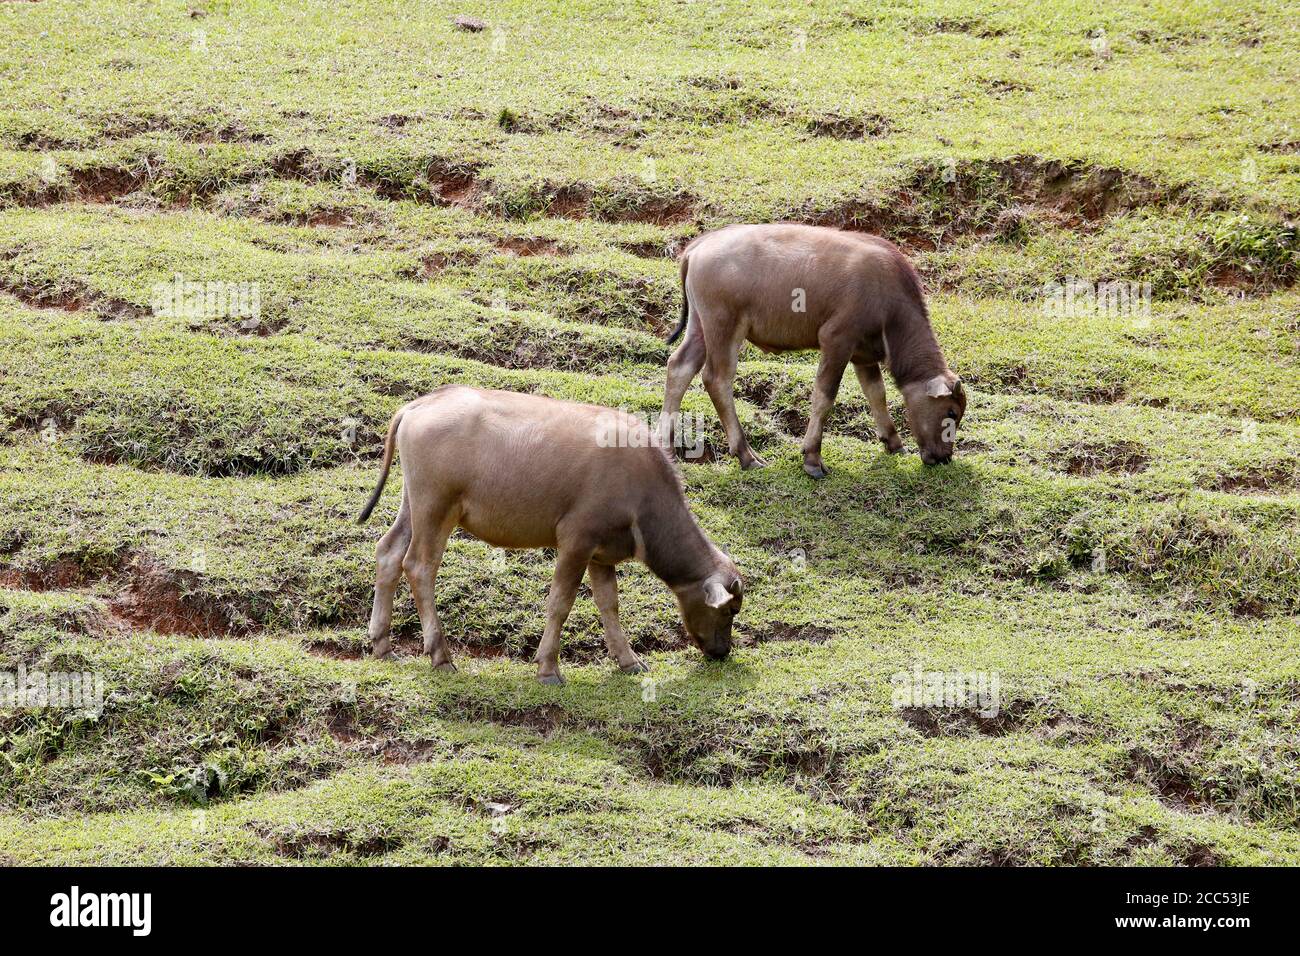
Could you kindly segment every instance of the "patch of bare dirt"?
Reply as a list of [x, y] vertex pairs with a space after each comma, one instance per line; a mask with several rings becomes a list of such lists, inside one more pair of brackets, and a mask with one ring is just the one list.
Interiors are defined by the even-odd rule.
[[761, 630], [752, 631], [748, 630], [744, 631], [736, 643], [741, 646], [771, 643], [802, 642], [816, 644], [824, 644], [836, 637], [836, 632], [829, 628], [809, 624], [799, 625], [777, 623], [768, 626]]
[[523, 257], [534, 256], [555, 256], [561, 253], [560, 244], [554, 240], [542, 238], [512, 238], [499, 239], [495, 244], [498, 249], [506, 254]]
[[605, 221], [647, 223], [662, 226], [671, 226], [693, 221], [695, 217], [698, 200], [691, 196], [674, 196], [672, 197], [653, 197], [639, 198], [631, 204], [615, 210], [602, 210], [597, 217]]
[[644, 125], [628, 110], [587, 98], [581, 105], [558, 114], [520, 114], [508, 108], [501, 110], [496, 117], [496, 126], [509, 134], [540, 135], [557, 132], [577, 132], [588, 138], [601, 140], [617, 148], [632, 150], [647, 135]]
[[1174, 809], [1192, 811], [1208, 807], [1209, 803], [1185, 769], [1142, 749], [1135, 749], [1129, 753], [1130, 767], [1127, 775], [1130, 779], [1151, 789], [1164, 804]]
[[585, 187], [575, 186], [563, 186], [549, 190], [543, 199], [544, 211], [547, 216], [572, 219], [584, 219], [589, 217], [589, 208], [592, 196], [591, 191]]
[[345, 210], [334, 208], [318, 208], [306, 213], [290, 217], [289, 221], [296, 225], [315, 227], [346, 227], [354, 224], [351, 215]]
[[1198, 31], [1183, 33], [1164, 32], [1153, 29], [1142, 28], [1134, 31], [1133, 38], [1138, 43], [1163, 47], [1172, 47], [1185, 46], [1197, 42], [1201, 42], [1207, 39], [1206, 35]]
[[409, 278], [416, 279], [431, 279], [451, 269], [473, 265], [478, 259], [477, 254], [466, 251], [454, 251], [450, 252], [435, 252], [426, 254], [421, 257], [419, 269], [404, 275]]
[[564, 710], [556, 705], [542, 705], [537, 707], [494, 711], [486, 715], [489, 720], [504, 725], [526, 727], [545, 737], [553, 736], [564, 724]]
[[849, 116], [833, 114], [827, 114], [808, 119], [805, 123], [805, 129], [815, 136], [846, 140], [854, 140], [883, 137], [892, 132], [892, 125], [887, 117], [877, 114], [869, 114], [861, 116]]
[[45, 152], [50, 151], [79, 149], [85, 144], [81, 141], [62, 138], [40, 130], [30, 130], [18, 136], [15, 141], [16, 148], [20, 150]]
[[919, 168], [903, 186], [880, 202], [848, 201], [822, 211], [810, 211], [796, 217], [806, 222], [880, 234], [911, 248], [931, 248], [936, 238], [969, 235], [997, 235], [1007, 230], [1007, 222], [998, 223], [1003, 212], [1014, 208], [1021, 219], [1029, 215], [1064, 228], [1085, 229], [1111, 217], [1145, 206], [1161, 205], [1177, 198], [1181, 190], [1163, 188], [1140, 176], [1109, 167], [1023, 156], [1003, 161], [975, 161]]
[[1190, 867], [1217, 867], [1221, 865], [1218, 855], [1208, 846], [1201, 844], [1193, 844], [1184, 855], [1183, 865]]
[[143, 171], [126, 169], [119, 167], [84, 167], [69, 171], [66, 179], [57, 179], [33, 190], [10, 193], [6, 198], [9, 202], [28, 207], [39, 207], [62, 202], [76, 201], [99, 204], [108, 204], [138, 191], [145, 185], [146, 177]]
[[84, 588], [107, 576], [120, 570], [128, 559], [127, 555], [114, 553], [81, 557], [63, 557], [34, 568], [0, 568], [0, 585], [10, 588], [34, 591], [72, 590]]
[[[809, 423], [810, 396], [800, 395], [787, 401], [785, 393], [779, 390], [778, 383], [770, 379], [744, 377], [737, 379], [735, 386], [736, 396], [752, 403], [770, 418], [775, 426], [793, 438], [798, 438], [805, 433]], [[865, 410], [861, 405], [841, 402], [836, 405], [827, 421], [827, 430], [832, 433], [849, 436], [868, 443], [877, 442], [875, 426], [864, 418]]]
[[1158, 841], [1158, 831], [1153, 827], [1149, 825], [1142, 825], [1126, 842], [1126, 846], [1130, 853], [1135, 850], [1156, 844]]
[[345, 645], [329, 641], [309, 641], [304, 646], [307, 652], [315, 656], [335, 660], [361, 660], [365, 655], [363, 648], [358, 645]]
[[404, 114], [390, 114], [374, 120], [375, 124], [391, 131], [402, 131], [406, 126], [415, 121], [417, 117]]
[[81, 557], [66, 557], [32, 568], [0, 568], [0, 586], [37, 591], [56, 590], [82, 590], [108, 583], [117, 591], [107, 602], [107, 612], [114, 628], [146, 628], [161, 633], [172, 633], [196, 636], [221, 636], [251, 632], [254, 626], [249, 616], [234, 606], [222, 603], [198, 591], [199, 574], [166, 568], [144, 554], [114, 553]]
[[786, 432], [791, 435], [800, 435], [807, 429], [808, 419], [806, 414], [793, 406], [785, 404], [784, 398], [778, 399], [778, 384], [770, 379], [745, 376], [737, 379], [735, 385], [735, 395], [749, 402], [761, 409]]
[[58, 287], [40, 286], [30, 283], [13, 283], [0, 278], [0, 290], [9, 293], [29, 307], [43, 309], [56, 309], [71, 313], [89, 310], [98, 318], [106, 320], [128, 320], [142, 318], [149, 314], [149, 310], [132, 303], [95, 292], [82, 285], [65, 285]]
[[476, 177], [471, 171], [453, 172], [445, 173], [430, 179], [436, 202], [440, 205], [471, 209], [476, 206], [480, 191]]
[[1002, 27], [990, 24], [980, 19], [971, 17], [949, 17], [936, 19], [928, 24], [928, 32], [958, 34], [963, 34], [983, 38], [999, 37], [1005, 35], [1007, 31]]
[[135, 115], [119, 115], [107, 118], [101, 138], [108, 140], [129, 139], [140, 135], [157, 132], [171, 133], [184, 142], [201, 144], [242, 142], [247, 143], [264, 143], [270, 138], [264, 133], [250, 130], [242, 121], [232, 119], [222, 122], [217, 118], [202, 121], [182, 122], [172, 117], [160, 115], [145, 116]]
[[547, 188], [541, 199], [545, 214], [552, 217], [580, 220], [587, 219], [620, 223], [643, 223], [665, 226], [678, 225], [695, 220], [698, 201], [696, 197], [684, 194], [668, 195], [644, 194], [631, 194], [613, 199], [596, 195], [590, 187], [573, 184]]
[[672, 449], [673, 458], [684, 464], [709, 464], [720, 460], [725, 456], [724, 451], [710, 440], [706, 438], [697, 444], [693, 444], [689, 447], [675, 444]]
[[1231, 474], [1222, 474], [1211, 484], [1214, 490], [1232, 494], [1255, 495], [1272, 494], [1277, 495], [1293, 493], [1297, 490], [1298, 478], [1296, 471], [1279, 464], [1270, 468], [1254, 468]]
[[381, 746], [378, 755], [380, 760], [385, 764], [408, 765], [430, 762], [447, 752], [446, 747], [437, 741], [394, 741]]
[[1002, 736], [1017, 732], [1022, 729], [1037, 706], [1033, 701], [1019, 700], [1000, 708], [996, 714], [986, 716], [973, 708], [939, 707], [922, 707], [902, 708], [898, 712], [903, 721], [926, 737], [944, 737], [980, 735], [987, 736]]
[[997, 78], [981, 80], [981, 85], [986, 92], [993, 97], [998, 98], [1014, 93], [1032, 91], [1032, 87], [1017, 81]]
[[239, 635], [255, 629], [251, 619], [236, 608], [199, 593], [196, 587], [199, 577], [196, 573], [164, 568], [146, 556], [123, 553], [80, 558], [67, 557], [33, 568], [0, 568], [0, 586], [33, 591], [85, 591], [107, 583], [116, 591], [105, 603], [102, 611], [83, 622], [86, 629], [100, 633], [123, 632], [139, 629], [148, 629], [160, 633], [205, 637]]
[[104, 167], [93, 167], [74, 171], [71, 175], [74, 189], [74, 197], [80, 201], [94, 203], [108, 203], [138, 190], [144, 185], [145, 179], [144, 172], [120, 168]]
[[[304, 644], [305, 650], [312, 655], [328, 659], [356, 661], [370, 657], [369, 645], [350, 643], [345, 644], [329, 640], [312, 640]], [[423, 640], [418, 631], [395, 632], [390, 635], [390, 652], [394, 658], [424, 658]], [[476, 659], [497, 659], [509, 656], [507, 650], [499, 644], [449, 642], [453, 660], [465, 657]]]
[[640, 258], [674, 258], [679, 251], [676, 243], [669, 243], [653, 240], [646, 241], [621, 243], [616, 244], [621, 250]]
[[718, 92], [724, 90], [738, 90], [744, 85], [741, 78], [734, 76], [723, 75], [721, 76], [692, 76], [686, 78], [686, 83], [691, 86], [713, 92]]
[[287, 832], [275, 830], [264, 826], [248, 824], [254, 831], [273, 846], [277, 855], [292, 859], [314, 858], [344, 852], [360, 857], [371, 857], [383, 855], [399, 848], [404, 844], [404, 840], [398, 836], [377, 831], [371, 832], [349, 830], [340, 828], [298, 830]]
[[[1055, 387], [1043, 385], [1036, 381], [1030, 368], [1021, 362], [1010, 362], [963, 375], [964, 380], [975, 386], [1019, 394], [1051, 394], [1073, 401], [1089, 404], [1113, 404], [1123, 401], [1127, 395], [1127, 387], [1121, 383], [1102, 383]], [[1156, 402], [1144, 402], [1152, 405], [1159, 407]]]
[[270, 171], [278, 178], [308, 180], [325, 179], [326, 169], [310, 150], [299, 148], [279, 154], [272, 159], [269, 164]]
[[197, 591], [198, 574], [165, 568], [144, 557], [138, 557], [128, 570], [124, 589], [108, 601], [110, 610], [119, 618], [136, 628], [152, 630], [159, 633], [206, 637], [246, 633], [253, 630], [252, 622], [243, 614]]
[[1208, 734], [1201, 724], [1184, 720], [1175, 720], [1167, 736], [1167, 749], [1159, 754], [1139, 745], [1129, 751], [1123, 773], [1126, 778], [1151, 790], [1161, 802], [1172, 809], [1189, 812], [1212, 809], [1212, 799], [1192, 776], [1188, 768], [1202, 762]]
[[1082, 443], [1062, 450], [1054, 457], [1058, 466], [1068, 474], [1078, 476], [1094, 476], [1100, 474], [1139, 474], [1147, 469], [1149, 461], [1149, 452], [1145, 446], [1137, 442], [1121, 440], [1122, 441]]

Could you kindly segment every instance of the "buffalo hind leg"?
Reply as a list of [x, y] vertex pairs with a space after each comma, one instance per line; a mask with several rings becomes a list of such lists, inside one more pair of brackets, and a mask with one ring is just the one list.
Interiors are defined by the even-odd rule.
[[710, 350], [706, 358], [703, 373], [704, 384], [726, 431], [730, 453], [738, 458], [742, 469], [761, 468], [767, 463], [754, 453], [747, 440], [735, 409], [733, 392], [738, 349], [734, 346], [728, 354], [723, 355], [716, 351]]
[[902, 450], [903, 444], [889, 413], [882, 374], [878, 362], [855, 361], [854, 366], [861, 388], [869, 403], [872, 417], [876, 426], [877, 436], [888, 452], [895, 453]]
[[561, 685], [564, 681], [559, 669], [560, 635], [573, 604], [593, 549], [560, 542], [554, 576], [547, 599], [545, 628], [534, 659], [538, 665], [538, 679], [542, 684]]
[[706, 349], [702, 333], [697, 331], [699, 325], [697, 321], [688, 325], [684, 339], [668, 361], [664, 402], [659, 424], [659, 434], [665, 448], [672, 448], [675, 434], [681, 436], [677, 421], [682, 400], [692, 381], [704, 365], [706, 357]]
[[815, 479], [822, 479], [829, 475], [820, 455], [825, 421], [833, 407], [848, 360], [848, 355], [831, 345], [823, 347], [812, 396], [810, 420], [802, 445], [804, 470]]
[[401, 505], [396, 519], [391, 527], [378, 542], [376, 550], [376, 578], [374, 600], [368, 630], [372, 656], [381, 659], [391, 656], [390, 634], [394, 595], [402, 575], [404, 558], [412, 536], [409, 505], [404, 489]]
[[632, 650], [620, 624], [618, 613], [618, 591], [616, 571], [613, 566], [593, 562], [588, 563], [588, 571], [594, 599], [600, 613], [606, 643], [610, 654], [624, 673], [642, 673], [649, 669]]
[[433, 668], [450, 672], [455, 670], [442, 626], [436, 610], [435, 583], [448, 539], [458, 520], [457, 508], [449, 503], [441, 502], [430, 508], [412, 507], [413, 534], [402, 565], [413, 592], [421, 623], [424, 642], [424, 652], [429, 655]]

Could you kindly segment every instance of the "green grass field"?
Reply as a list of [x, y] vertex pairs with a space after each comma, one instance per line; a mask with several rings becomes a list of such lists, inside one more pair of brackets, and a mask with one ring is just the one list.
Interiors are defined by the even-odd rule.
[[[1300, 172], [1300, 24], [1281, 0], [1082, 3], [673, 0], [466, 3], [40, 0], [0, 3], [0, 671], [97, 672], [106, 682], [103, 712], [0, 708], [0, 863], [1300, 864]], [[641, 567], [622, 569], [622, 619], [653, 680], [623, 675], [605, 658], [597, 612], [585, 587], [565, 632], [565, 688], [539, 687], [532, 664], [553, 557], [453, 538], [437, 593], [460, 672], [431, 672], [407, 589], [399, 592], [396, 663], [364, 657], [374, 544], [398, 507], [396, 477], [368, 527], [351, 523], [375, 479], [385, 426], [398, 405], [447, 381], [508, 388], [657, 412], [679, 301], [674, 253], [690, 236], [725, 223], [778, 218], [867, 229], [898, 241], [923, 273], [940, 342], [972, 394], [955, 463], [940, 469], [879, 451], [866, 402], [849, 375], [827, 430], [828, 482], [808, 480], [798, 451], [817, 356], [742, 354], [737, 407], [767, 470], [743, 473], [725, 454], [681, 466], [694, 513], [747, 576], [737, 652], [714, 664], [684, 643], [670, 592]], [[895, 705], [896, 676], [917, 670], [997, 675], [999, 713]], [[257, 284], [261, 316], [159, 314], [154, 289], [176, 279]], [[1071, 281], [1149, 284], [1149, 300], [1121, 309], [1047, 308], [1046, 286]], [[684, 409], [705, 416], [713, 449], [726, 448], [712, 405], [697, 382]], [[483, 17], [484, 30], [457, 29], [456, 15]]]

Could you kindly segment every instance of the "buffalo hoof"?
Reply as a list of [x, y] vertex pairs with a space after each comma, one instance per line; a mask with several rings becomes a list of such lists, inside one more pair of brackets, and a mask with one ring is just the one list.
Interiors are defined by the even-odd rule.
[[453, 662], [449, 661], [442, 662], [433, 664], [433, 669], [440, 672], [453, 673], [457, 670]]
[[767, 462], [763, 459], [755, 455], [751, 454], [740, 459], [740, 463], [742, 470], [753, 470], [767, 467]]
[[881, 440], [886, 452], [890, 454], [896, 454], [900, 453], [904, 450], [904, 446], [901, 440], [894, 436], [892, 440], [884, 439]]
[[558, 673], [553, 674], [539, 675], [538, 678], [539, 683], [549, 686], [562, 686], [566, 683], [564, 677]]
[[807, 474], [816, 480], [823, 480], [829, 476], [829, 471], [821, 464], [813, 464], [805, 463], [803, 467]]
[[637, 674], [649, 672], [650, 668], [645, 663], [638, 659], [626, 665], [620, 665], [620, 670], [626, 674]]

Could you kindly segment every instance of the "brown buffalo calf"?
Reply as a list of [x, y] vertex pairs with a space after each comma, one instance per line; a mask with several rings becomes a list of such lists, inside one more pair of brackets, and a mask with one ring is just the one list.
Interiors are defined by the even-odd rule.
[[734, 225], [703, 235], [687, 246], [679, 260], [684, 297], [681, 321], [669, 340], [671, 344], [685, 329], [686, 337], [670, 359], [661, 425], [667, 442], [683, 396], [695, 375], [703, 369], [703, 381], [726, 430], [730, 450], [746, 469], [765, 464], [750, 448], [734, 408], [733, 385], [739, 351], [745, 340], [768, 352], [821, 349], [809, 423], [803, 441], [804, 469], [816, 479], [828, 474], [821, 457], [822, 431], [848, 364], [852, 362], [876, 425], [878, 437], [891, 453], [903, 447], [887, 409], [880, 363], [885, 363], [904, 397], [909, 424], [925, 464], [946, 463], [953, 456], [956, 428], [966, 409], [966, 397], [958, 377], [949, 369], [932, 330], [919, 278], [903, 254], [887, 240], [864, 234], [798, 224]]
[[709, 657], [721, 659], [730, 652], [732, 620], [742, 604], [742, 583], [734, 562], [708, 540], [689, 510], [674, 466], [642, 423], [624, 412], [518, 393], [448, 385], [401, 408], [390, 422], [380, 481], [357, 521], [366, 522], [383, 492], [395, 449], [400, 452], [404, 481], [402, 502], [396, 521], [378, 543], [376, 586], [369, 635], [375, 657], [387, 657], [394, 593], [403, 571], [410, 582], [422, 625], [425, 649], [437, 669], [454, 669], [435, 605], [434, 585], [448, 538], [457, 526], [489, 544], [511, 549], [556, 548], [558, 558], [547, 602], [545, 628], [536, 655], [539, 680], [549, 684], [563, 683], [558, 664], [561, 631], [585, 572], [589, 575], [609, 652], [626, 673], [647, 669], [628, 644], [619, 622], [615, 564], [632, 559], [642, 561], [675, 592], [687, 636]]

